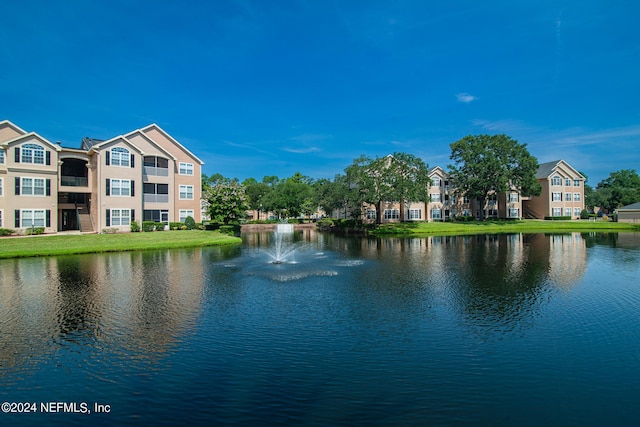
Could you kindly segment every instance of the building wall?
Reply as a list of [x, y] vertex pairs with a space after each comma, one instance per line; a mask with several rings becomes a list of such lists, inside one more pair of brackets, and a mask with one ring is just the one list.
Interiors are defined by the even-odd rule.
[[[155, 124], [130, 133], [131, 141], [126, 137], [118, 137], [106, 142], [98, 142], [90, 150], [65, 149], [33, 133], [28, 134], [8, 121], [1, 121], [0, 126], [0, 149], [4, 155], [0, 164], [0, 227], [18, 229], [27, 227], [16, 227], [16, 211], [20, 212], [33, 210], [46, 211], [46, 232], [58, 232], [59, 212], [61, 208], [58, 189], [62, 187], [63, 195], [77, 193], [88, 195], [88, 204], [94, 230], [100, 232], [104, 229], [113, 227], [123, 231], [129, 231], [130, 220], [142, 221], [144, 209], [168, 210], [168, 221], [179, 221], [181, 212], [190, 214], [197, 222], [201, 222], [201, 161]], [[76, 158], [86, 162], [88, 185], [80, 187], [61, 184], [62, 168], [65, 159]], [[42, 146], [47, 154], [46, 164], [15, 162], [15, 149], [30, 143]], [[144, 176], [144, 155], [161, 157], [168, 160], [168, 176]], [[144, 203], [144, 182], [167, 184], [169, 189], [167, 202], [156, 201]], [[34, 178], [47, 183], [46, 194], [16, 194], [16, 188], [24, 186], [20, 178]], [[116, 147], [128, 150], [128, 164], [123, 165], [113, 161], [121, 154], [113, 154]], [[122, 192], [122, 182], [128, 183], [128, 191]], [[180, 191], [181, 186], [188, 186], [189, 191]], [[34, 191], [27, 179], [27, 186], [30, 192]], [[122, 215], [123, 208], [128, 213], [128, 217]], [[114, 213], [119, 220], [114, 224]], [[19, 185], [14, 184], [19, 178]]]

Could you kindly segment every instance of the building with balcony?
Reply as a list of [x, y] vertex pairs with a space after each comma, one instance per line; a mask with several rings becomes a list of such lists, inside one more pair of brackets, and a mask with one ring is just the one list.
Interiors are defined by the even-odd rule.
[[83, 138], [79, 148], [68, 148], [52, 143], [34, 132], [27, 132], [7, 120], [0, 122], [0, 227], [20, 230], [36, 227], [44, 227], [46, 232], [75, 230], [99, 232], [108, 227], [128, 232], [131, 221], [179, 222], [190, 216], [197, 222], [201, 222], [201, 171], [202, 161], [157, 125], [153, 124], [107, 140]]

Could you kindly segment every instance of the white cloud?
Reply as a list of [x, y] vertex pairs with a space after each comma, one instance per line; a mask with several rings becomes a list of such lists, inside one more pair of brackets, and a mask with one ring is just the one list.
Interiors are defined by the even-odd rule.
[[478, 99], [478, 98], [468, 93], [459, 93], [455, 95], [459, 103], [460, 102], [465, 103], [467, 104], [472, 102]]
[[299, 154], [304, 154], [321, 151], [321, 149], [317, 147], [310, 147], [298, 148], [284, 147], [286, 148], [282, 148], [282, 150], [287, 152]]

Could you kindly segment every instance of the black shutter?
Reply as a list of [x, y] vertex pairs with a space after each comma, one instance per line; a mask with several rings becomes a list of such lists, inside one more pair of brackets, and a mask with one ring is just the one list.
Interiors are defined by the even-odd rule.
[[106, 196], [110, 196], [110, 179], [106, 179]]
[[131, 222], [135, 221], [135, 209], [131, 209]]
[[50, 179], [46, 179], [46, 196], [50, 196], [51, 194], [51, 181]]
[[134, 168], [135, 166], [135, 160], [134, 162], [135, 157], [132, 153], [130, 156], [130, 164], [131, 168]]
[[15, 195], [20, 195], [20, 177], [15, 177]]
[[108, 167], [110, 164], [110, 153], [111, 152], [107, 151], [105, 153], [105, 163]]
[[135, 195], [135, 182], [133, 179], [131, 182], [131, 189], [130, 193], [131, 197], [134, 197]]
[[15, 163], [20, 163], [20, 149], [19, 147], [15, 147]]
[[50, 227], [51, 225], [51, 212], [50, 210], [46, 210], [46, 227]]
[[14, 211], [15, 219], [15, 226], [16, 228], [20, 228], [20, 210], [16, 210]]
[[106, 226], [109, 227], [110, 225], [110, 211], [108, 208], [106, 211]]
[[46, 165], [51, 165], [51, 153], [50, 151], [46, 151]]

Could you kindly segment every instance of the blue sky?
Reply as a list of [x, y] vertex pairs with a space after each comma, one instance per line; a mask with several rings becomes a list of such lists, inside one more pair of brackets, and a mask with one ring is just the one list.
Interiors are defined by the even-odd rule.
[[450, 165], [450, 143], [470, 134], [506, 134], [526, 145], [541, 163], [562, 158], [587, 175], [592, 187], [616, 169], [640, 169], [640, 5], [635, 1], [377, 1], [373, 0], [263, 1], [37, 1], [4, 2], [0, 39], [0, 117], [66, 146], [78, 147], [83, 136], [106, 139], [155, 122], [204, 160], [203, 173], [240, 178], [287, 177], [298, 171], [313, 178], [332, 178], [362, 154], [372, 157], [404, 151], [422, 158], [430, 167]]

